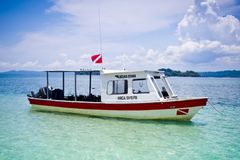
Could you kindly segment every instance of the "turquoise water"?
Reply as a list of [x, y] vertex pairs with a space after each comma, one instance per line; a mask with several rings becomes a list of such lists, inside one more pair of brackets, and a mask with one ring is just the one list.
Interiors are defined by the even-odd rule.
[[[86, 160], [99, 159], [139, 160], [146, 159], [182, 159], [186, 160], [191, 159], [218, 159], [240, 159], [240, 99], [240, 79], [234, 78], [169, 78], [176, 93], [181, 97], [190, 96], [208, 96], [210, 103], [220, 112], [218, 112], [208, 105], [195, 116], [191, 122], [144, 121], [125, 120], [121, 119], [89, 117], [71, 114], [57, 113], [51, 113], [31, 111], [26, 95], [29, 91], [34, 90], [44, 85], [45, 77], [33, 77], [29, 76], [23, 77], [12, 77], [2, 76], [0, 79], [0, 160], [25, 159], [52, 159], [82, 159]], [[67, 92], [71, 93], [71, 85], [69, 88]], [[60, 83], [57, 80], [52, 82]]]

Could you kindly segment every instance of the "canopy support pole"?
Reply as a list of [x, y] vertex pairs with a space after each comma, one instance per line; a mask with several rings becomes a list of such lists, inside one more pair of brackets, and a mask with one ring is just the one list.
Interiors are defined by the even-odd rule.
[[74, 83], [75, 97], [75, 101], [77, 101], [77, 76], [76, 78], [77, 75], [75, 71], [74, 74], [75, 72], [74, 79]]
[[65, 72], [63, 70], [62, 75], [62, 84], [63, 94], [64, 96], [65, 86]]
[[89, 95], [91, 95], [91, 90], [92, 86], [91, 88], [92, 76], [92, 72], [90, 70], [89, 75]]
[[49, 77], [48, 73], [49, 74], [47, 70], [46, 74], [47, 80], [47, 86], [46, 93], [47, 91], [46, 95], [47, 93], [47, 99], [49, 99], [49, 92], [48, 88], [49, 84], [49, 79], [48, 75]]

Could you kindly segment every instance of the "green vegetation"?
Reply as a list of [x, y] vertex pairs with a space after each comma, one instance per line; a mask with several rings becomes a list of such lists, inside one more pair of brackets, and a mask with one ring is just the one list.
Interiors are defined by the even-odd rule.
[[168, 69], [164, 68], [160, 68], [162, 69], [159, 69], [159, 71], [164, 71], [165, 75], [170, 76], [187, 77], [240, 77], [240, 71], [236, 70], [217, 71], [213, 72], [199, 72], [189, 71], [183, 72], [175, 70], [174, 70], [167, 68]]
[[200, 74], [196, 72], [192, 71], [188, 71], [184, 72], [174, 70], [167, 68], [168, 69], [162, 68], [158, 70], [160, 71], [164, 71], [165, 75], [168, 76], [172, 76], [187, 77], [200, 77]]

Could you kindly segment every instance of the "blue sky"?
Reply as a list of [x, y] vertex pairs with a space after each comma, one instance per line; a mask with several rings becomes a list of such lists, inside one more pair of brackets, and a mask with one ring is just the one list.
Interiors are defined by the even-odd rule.
[[[233, 69], [240, 69], [240, 2], [233, 0], [184, 0], [186, 1], [172, 0], [165, 1], [153, 0], [148, 1], [142, 0], [125, 0], [121, 1], [99, 0], [29, 0], [0, 0], [0, 71], [15, 70], [49, 70], [56, 69], [77, 70], [81, 68], [100, 68], [101, 66], [93, 64], [90, 59], [91, 55], [101, 52], [103, 55], [104, 67], [108, 69], [122, 69], [123, 67], [129, 69], [157, 69], [165, 67], [181, 70], [210, 71]], [[99, 50], [99, 22], [98, 15], [100, 9], [100, 14], [102, 33], [102, 51]]]

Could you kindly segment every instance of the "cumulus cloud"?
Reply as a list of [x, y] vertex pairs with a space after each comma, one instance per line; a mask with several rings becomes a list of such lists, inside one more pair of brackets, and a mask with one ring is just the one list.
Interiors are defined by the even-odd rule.
[[[231, 15], [222, 16], [218, 13], [220, 9], [215, 1], [206, 1], [196, 0], [194, 5], [190, 6], [182, 20], [178, 24], [177, 30], [177, 34], [180, 44], [178, 45], [172, 45], [168, 46], [163, 55], [169, 58], [162, 58], [159, 60], [163, 63], [171, 64], [176, 63], [180, 64], [183, 63], [189, 63], [193, 65], [206, 64], [210, 65], [212, 64], [216, 65], [218, 63], [224, 64], [226, 63], [230, 64], [230, 61], [233, 61], [234, 67], [240, 68], [240, 64], [236, 63], [235, 59], [239, 59], [240, 55], [240, 23], [238, 19]], [[225, 59], [227, 61], [224, 63], [223, 63]]]
[[202, 40], [219, 41], [225, 44], [240, 44], [240, 23], [238, 19], [231, 15], [227, 15], [224, 17], [220, 16], [219, 11], [220, 9], [215, 1], [204, 1], [196, 0], [194, 5], [191, 6], [188, 10], [184, 17], [180, 22], [178, 25], [177, 33], [179, 38], [179, 40], [183, 41], [188, 40], [193, 40], [198, 41]]
[[[163, 51], [156, 49], [140, 49], [134, 54], [126, 59], [133, 64], [137, 65], [138, 62], [144, 62], [145, 66], [149, 66], [150, 65], [155, 67], [159, 66], [163, 67], [165, 66], [170, 67], [199, 70], [213, 70], [226, 69], [240, 69], [240, 23], [238, 19], [231, 15], [222, 16], [220, 13], [221, 9], [216, 1], [204, 1], [196, 0], [194, 5], [190, 6], [183, 18], [178, 24], [177, 31], [177, 37], [179, 40], [179, 45], [170, 45]], [[222, 1], [220, 6], [230, 2]]]
[[230, 45], [222, 44], [221, 42], [217, 41], [211, 41], [207, 40], [199, 41], [194, 41], [188, 40], [190, 41], [185, 41], [185, 42], [178, 46], [170, 46], [166, 49], [165, 54], [168, 55], [172, 55], [173, 58], [171, 59], [169, 63], [173, 63], [173, 61], [177, 62], [179, 61], [183, 61], [191, 63], [206, 63], [214, 61], [218, 58], [227, 56], [230, 57], [235, 57], [239, 56], [240, 50], [240, 46], [236, 45]]
[[159, 64], [164, 65], [159, 60], [161, 56], [161, 51], [160, 51], [157, 49], [147, 49], [143, 47], [136, 47], [134, 51], [133, 49], [131, 52], [131, 54], [127, 53], [122, 53], [122, 54], [115, 57], [109, 62], [107, 62], [107, 65], [111, 68], [117, 69], [121, 68], [130, 69], [135, 69], [137, 70], [141, 68], [144, 69], [154, 69], [159, 68]]

